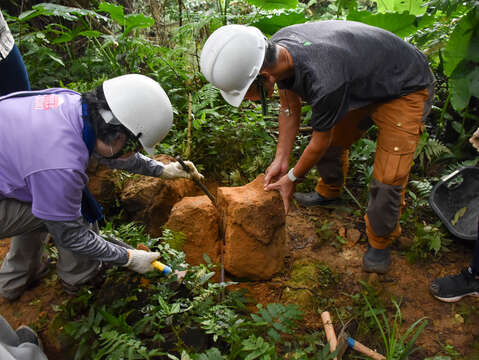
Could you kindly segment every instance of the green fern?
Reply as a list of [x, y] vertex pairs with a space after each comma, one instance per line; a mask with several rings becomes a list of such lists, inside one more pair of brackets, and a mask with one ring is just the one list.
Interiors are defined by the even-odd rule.
[[424, 169], [426, 165], [438, 160], [445, 155], [450, 155], [451, 153], [450, 149], [438, 140], [430, 137], [427, 132], [423, 132], [420, 139], [414, 155], [414, 159], [418, 161], [421, 169]]
[[447, 166], [446, 170], [444, 170], [441, 177], [445, 177], [451, 174], [451, 173], [464, 167], [473, 166], [475, 166], [478, 160], [479, 159], [470, 159], [472, 160], [467, 160], [462, 162], [458, 162], [451, 164]]
[[416, 202], [418, 206], [423, 206], [427, 204], [427, 200], [430, 193], [433, 187], [431, 183], [428, 179], [422, 179], [420, 180], [412, 180], [409, 182], [409, 186], [414, 190], [414, 196], [412, 196], [411, 192], [409, 192], [409, 196], [410, 194], [414, 199]]
[[139, 359], [148, 359], [152, 356], [160, 354], [158, 350], [148, 350], [142, 342], [129, 334], [119, 332], [115, 330], [111, 330], [109, 331], [102, 331], [100, 334], [101, 346], [94, 359], [97, 360], [105, 359], [116, 360], [122, 360], [126, 359], [130, 360]]

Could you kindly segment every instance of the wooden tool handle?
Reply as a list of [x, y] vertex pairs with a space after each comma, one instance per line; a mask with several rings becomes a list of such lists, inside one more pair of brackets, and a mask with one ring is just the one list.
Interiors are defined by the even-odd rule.
[[330, 352], [334, 352], [336, 350], [337, 344], [337, 340], [333, 325], [330, 316], [329, 312], [325, 311], [326, 312], [321, 313], [321, 317], [325, 330], [326, 337], [330, 346]]
[[382, 355], [375, 351], [369, 348], [357, 341], [351, 338], [348, 338], [348, 345], [357, 351], [375, 360], [385, 360], [386, 358]]

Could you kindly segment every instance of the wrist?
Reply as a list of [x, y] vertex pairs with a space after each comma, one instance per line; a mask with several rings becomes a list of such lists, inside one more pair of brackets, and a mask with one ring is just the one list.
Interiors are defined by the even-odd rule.
[[128, 267], [131, 263], [132, 257], [131, 250], [127, 249], [127, 262], [121, 266]]
[[290, 181], [292, 181], [294, 183], [298, 183], [304, 180], [304, 177], [299, 177], [295, 176], [294, 172], [294, 168], [291, 168], [287, 174], [288, 177]]

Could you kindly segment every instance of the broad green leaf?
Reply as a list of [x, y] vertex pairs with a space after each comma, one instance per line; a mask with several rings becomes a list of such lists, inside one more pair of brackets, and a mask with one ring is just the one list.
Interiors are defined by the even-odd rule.
[[434, 251], [436, 255], [439, 250], [440, 250], [441, 246], [441, 240], [439, 236], [433, 236], [431, 240], [429, 245], [429, 249]]
[[357, 0], [337, 0], [336, 4], [339, 10], [340, 9], [348, 9], [350, 13], [351, 12], [356, 12], [357, 10]]
[[377, 4], [378, 12], [384, 13], [389, 12], [400, 13], [407, 12], [413, 15], [420, 15], [424, 14], [428, 7], [424, 5], [429, 1], [425, 0], [377, 0]]
[[50, 53], [48, 53], [48, 56], [54, 61], [58, 63], [63, 66], [65, 66], [65, 65], [62, 59]]
[[348, 20], [358, 21], [387, 30], [403, 38], [415, 32], [416, 28], [415, 24], [416, 20], [416, 16], [405, 13], [401, 14], [393, 13], [382, 13], [372, 14], [367, 11], [363, 11], [359, 12], [353, 12], [347, 15]]
[[20, 20], [28, 20], [34, 17], [38, 15], [35, 15], [38, 11], [34, 9], [32, 9], [21, 13], [18, 18]]
[[181, 360], [192, 360], [192, 359], [189, 355], [185, 350], [183, 350], [181, 356]]
[[451, 35], [443, 53], [444, 73], [450, 77], [460, 62], [468, 56], [472, 36], [474, 31], [479, 25], [479, 21], [476, 17], [474, 11], [470, 11], [469, 14], [460, 19]]
[[153, 25], [154, 24], [154, 20], [152, 17], [146, 16], [143, 14], [132, 14], [125, 16], [125, 24], [124, 35], [126, 35], [134, 29], [137, 28], [147, 28]]
[[419, 16], [416, 18], [416, 22], [417, 30], [419, 30], [429, 26], [433, 25], [436, 20], [436, 19], [435, 15], [429, 14], [425, 14], [421, 16]]
[[274, 0], [270, 1], [266, 0], [246, 0], [249, 4], [254, 5], [258, 7], [266, 10], [285, 9], [289, 9], [296, 8], [298, 5], [298, 0]]
[[20, 14], [18, 19], [25, 21], [41, 15], [46, 16], [58, 16], [70, 21], [74, 21], [78, 20], [78, 16], [90, 16], [98, 18], [98, 19], [107, 20], [107, 18], [99, 14], [94, 11], [85, 9], [77, 8], [54, 4], [48, 3], [41, 3], [36, 5], [32, 6], [32, 10], [29, 10]]
[[100, 37], [101, 33], [99, 31], [93, 30], [88, 30], [80, 32], [77, 34], [80, 35], [90, 38], [96, 38]]
[[118, 23], [123, 26], [125, 25], [124, 23], [125, 19], [123, 7], [122, 6], [103, 2], [104, 3], [100, 3], [98, 9], [105, 12], [109, 14], [112, 19]]
[[458, 78], [449, 78], [449, 90], [451, 94], [451, 103], [455, 110], [459, 111], [464, 109], [468, 104], [470, 99], [469, 82], [468, 77], [462, 77]]
[[260, 19], [252, 25], [258, 28], [266, 35], [272, 35], [279, 30], [284, 27], [291, 25], [303, 23], [307, 22], [308, 20], [302, 10], [298, 11], [291, 11], [293, 12], [285, 11], [278, 15], [270, 14]]
[[479, 63], [479, 32], [477, 32], [474, 37], [471, 38], [471, 40], [469, 48], [469, 52], [467, 58], [467, 60], [473, 61]]
[[479, 67], [477, 67], [468, 75], [469, 85], [469, 91], [471, 96], [474, 96], [479, 99]]

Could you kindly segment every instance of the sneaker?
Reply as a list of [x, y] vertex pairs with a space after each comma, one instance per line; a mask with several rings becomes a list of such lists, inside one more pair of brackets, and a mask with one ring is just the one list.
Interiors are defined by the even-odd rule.
[[315, 206], [321, 206], [330, 205], [339, 201], [339, 197], [332, 198], [328, 198], [324, 197], [315, 191], [313, 191], [308, 193], [296, 192], [293, 194], [293, 198], [301, 205], [306, 207]]
[[469, 295], [474, 296], [479, 296], [479, 279], [476, 275], [475, 277], [467, 268], [462, 270], [459, 274], [446, 276], [446, 277], [435, 279], [430, 286], [430, 291], [433, 296], [438, 299], [445, 302], [454, 302], [458, 301], [464, 297]]
[[369, 246], [366, 252], [363, 257], [363, 270], [367, 272], [372, 272], [380, 274], [386, 273], [389, 269], [391, 261], [390, 258], [390, 248], [382, 249], [377, 249]]
[[37, 273], [33, 279], [29, 279], [24, 287], [20, 289], [13, 292], [2, 292], [1, 296], [9, 301], [14, 301], [18, 299], [25, 291], [34, 287], [38, 285], [40, 281], [48, 275], [50, 271], [49, 267], [47, 263], [41, 263], [40, 267]]
[[43, 347], [40, 339], [35, 331], [29, 327], [25, 325], [22, 325], [16, 329], [16, 333], [19, 339], [20, 344], [28, 342], [36, 345], [43, 349]]

